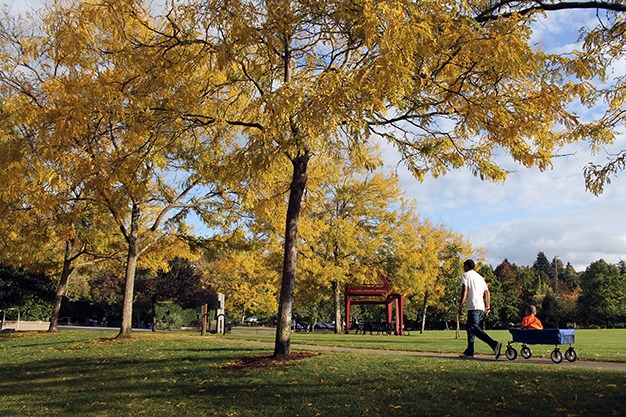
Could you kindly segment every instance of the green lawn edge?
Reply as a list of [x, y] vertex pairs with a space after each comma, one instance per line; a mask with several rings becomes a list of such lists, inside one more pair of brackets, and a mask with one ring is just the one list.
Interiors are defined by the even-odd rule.
[[[466, 347], [466, 333], [462, 330], [460, 338], [456, 338], [456, 332], [451, 330], [434, 330], [422, 333], [412, 331], [410, 335], [397, 336], [393, 335], [347, 334], [338, 334], [322, 332], [302, 333], [292, 333], [291, 338], [292, 344], [299, 344], [361, 348], [381, 349], [422, 352], [445, 353], [461, 353]], [[577, 329], [573, 346], [577, 353], [578, 360], [589, 361], [601, 361], [626, 363], [626, 329]], [[226, 334], [225, 337], [235, 340], [252, 340], [269, 342], [274, 341], [275, 335], [271, 333], [263, 334]], [[556, 345], [530, 345], [534, 357], [549, 358]], [[495, 339], [503, 343], [504, 349], [512, 340], [510, 333], [506, 330], [492, 330], [487, 332]], [[492, 354], [491, 349], [484, 343], [476, 340], [476, 354]], [[520, 343], [515, 342], [511, 344], [519, 352], [521, 347]], [[561, 350], [567, 349], [570, 345], [558, 345]]]
[[251, 367], [233, 367], [245, 358], [268, 357], [272, 351], [271, 346], [252, 346], [230, 337], [214, 336], [202, 337], [196, 334], [171, 332], [136, 333], [129, 340], [114, 340], [115, 332], [64, 331], [55, 334], [39, 333], [0, 335], [0, 416], [78, 416], [99, 417], [141, 415], [146, 416], [411, 416], [575, 416], [621, 416], [626, 397], [626, 372], [571, 368], [550, 364], [529, 364], [504, 361], [467, 361], [409, 356], [363, 354], [356, 352], [326, 352], [304, 359]]

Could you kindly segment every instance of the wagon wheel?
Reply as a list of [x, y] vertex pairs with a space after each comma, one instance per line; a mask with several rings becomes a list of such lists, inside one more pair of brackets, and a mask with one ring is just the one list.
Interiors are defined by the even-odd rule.
[[517, 357], [517, 351], [512, 347], [510, 346], [506, 348], [505, 355], [508, 360], [515, 360]]
[[521, 352], [520, 350], [521, 355], [524, 359], [528, 359], [532, 357], [532, 352], [531, 348], [525, 345], [523, 347], [522, 345]]
[[573, 347], [568, 348], [565, 353], [565, 357], [569, 362], [573, 362], [577, 360], [577, 354]]
[[560, 349], [556, 348], [555, 349], [551, 354], [551, 360], [555, 363], [561, 363], [563, 359], [563, 354], [558, 350]]

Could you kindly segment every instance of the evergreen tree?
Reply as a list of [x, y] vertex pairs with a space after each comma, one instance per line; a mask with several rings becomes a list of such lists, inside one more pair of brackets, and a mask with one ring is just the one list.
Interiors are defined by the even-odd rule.
[[476, 270], [483, 276], [489, 288], [491, 296], [491, 313], [485, 317], [485, 322], [492, 323], [502, 321], [502, 317], [505, 316], [506, 306], [507, 302], [500, 282], [490, 265], [481, 264], [479, 269]]
[[522, 290], [516, 273], [511, 265], [506, 258], [501, 264], [496, 267], [494, 273], [500, 284], [502, 295], [504, 299], [504, 303], [499, 312], [499, 319], [506, 323], [514, 323], [519, 321], [520, 311], [520, 307], [522, 304], [522, 297], [521, 299]]
[[534, 268], [526, 267], [520, 267], [518, 270], [518, 277], [521, 287], [521, 300], [522, 304], [519, 306], [521, 314], [527, 305], [533, 304], [534, 305], [540, 304], [537, 299], [540, 281], [539, 274]]
[[579, 288], [580, 284], [580, 273], [576, 272], [573, 266], [568, 262], [563, 273], [562, 278], [563, 280], [568, 286], [571, 290], [575, 290]]
[[539, 274], [540, 282], [548, 283], [551, 276], [553, 275], [552, 270], [550, 263], [547, 258], [543, 252], [539, 252], [535, 261], [532, 267]]
[[541, 304], [541, 312], [537, 315], [542, 321], [545, 328], [558, 328], [563, 326], [563, 311], [560, 302], [552, 289], [549, 289]]

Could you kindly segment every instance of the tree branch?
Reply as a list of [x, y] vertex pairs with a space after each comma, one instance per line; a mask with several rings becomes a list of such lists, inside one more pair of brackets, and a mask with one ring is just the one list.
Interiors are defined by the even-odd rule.
[[[508, 17], [516, 13], [525, 15], [540, 11], [553, 11], [583, 9], [595, 9], [619, 12], [626, 12], [626, 3], [618, 2], [596, 1], [584, 1], [580, 2], [558, 1], [554, 2], [538, 1], [522, 1], [502, 0], [496, 2], [490, 7], [473, 18], [478, 22], [486, 22]], [[500, 9], [509, 9], [510, 11], [499, 13]], [[524, 7], [527, 3], [528, 7]]]

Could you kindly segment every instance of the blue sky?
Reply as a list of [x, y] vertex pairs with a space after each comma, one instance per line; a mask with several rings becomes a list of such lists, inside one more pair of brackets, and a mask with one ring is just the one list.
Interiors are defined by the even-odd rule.
[[[457, 171], [438, 179], [428, 178], [422, 183], [413, 180], [408, 173], [400, 171], [403, 187], [408, 195], [417, 199], [419, 211], [434, 222], [446, 224], [455, 231], [463, 233], [474, 245], [484, 248], [487, 261], [495, 267], [505, 258], [519, 265], [532, 265], [541, 250], [550, 259], [556, 256], [565, 263], [569, 262], [578, 270], [583, 270], [591, 263], [601, 258], [613, 264], [626, 257], [626, 173], [614, 178], [603, 194], [597, 197], [586, 191], [582, 171], [589, 162], [603, 163], [609, 154], [626, 148], [626, 135], [621, 135], [615, 143], [593, 156], [585, 144], [566, 147], [561, 153], [573, 155], [555, 159], [553, 169], [545, 172], [510, 165], [515, 171], [504, 184], [495, 184], [481, 181], [466, 171]], [[580, 27], [585, 24], [595, 24], [595, 12], [570, 11], [549, 14], [545, 22], [535, 24], [533, 40], [548, 52], [568, 52], [575, 45]], [[590, 118], [593, 110], [581, 107], [576, 110], [583, 120]], [[615, 69], [615, 75], [623, 75], [626, 68], [626, 62]], [[393, 150], [386, 159], [394, 161]]]
[[[544, 172], [511, 166], [515, 171], [504, 184], [484, 183], [463, 169], [437, 179], [429, 177], [421, 184], [400, 167], [398, 169], [403, 188], [407, 195], [417, 201], [419, 211], [433, 222], [444, 224], [453, 230], [462, 233], [476, 246], [484, 248], [487, 261], [495, 267], [505, 258], [519, 265], [531, 265], [541, 250], [550, 260], [556, 256], [563, 262], [569, 262], [578, 270], [582, 270], [591, 263], [601, 258], [613, 264], [626, 257], [626, 173], [614, 178], [603, 194], [597, 197], [586, 191], [582, 174], [583, 167], [590, 162], [603, 163], [608, 153], [626, 149], [626, 135], [621, 135], [616, 143], [595, 155], [591, 155], [586, 144], [567, 147], [561, 152], [572, 156], [555, 159], [553, 170]], [[567, 52], [575, 45], [579, 28], [585, 24], [595, 25], [595, 12], [566, 11], [549, 14], [545, 21], [535, 25], [533, 40], [549, 52]], [[40, 0], [0, 0], [0, 4], [10, 4], [13, 11], [17, 11], [40, 4]], [[396, 167], [398, 156], [394, 149], [386, 148], [385, 157], [390, 166]], [[581, 107], [578, 111], [582, 119], [590, 117], [592, 110]], [[616, 74], [624, 74], [626, 63], [615, 68]]]

